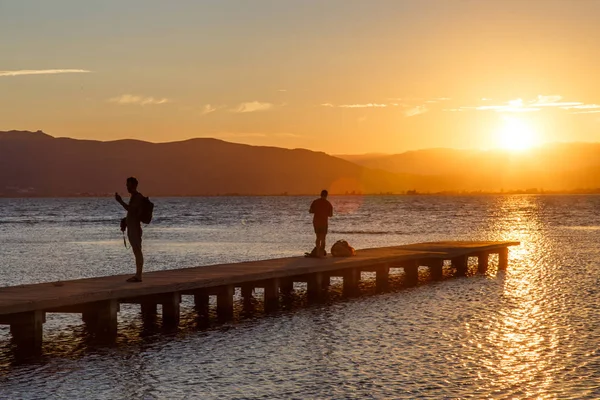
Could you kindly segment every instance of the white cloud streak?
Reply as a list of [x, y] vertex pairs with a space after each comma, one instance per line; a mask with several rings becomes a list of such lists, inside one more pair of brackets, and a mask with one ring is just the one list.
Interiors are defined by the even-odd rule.
[[428, 110], [426, 106], [422, 105], [414, 107], [413, 107], [406, 110], [405, 111], [404, 113], [406, 117], [411, 117], [426, 113]]
[[256, 101], [248, 102], [242, 103], [236, 108], [230, 111], [241, 113], [245, 113], [265, 111], [272, 109], [275, 106], [271, 103], [262, 102]]
[[426, 100], [425, 103], [433, 104], [451, 100], [451, 98], [443, 97], [439, 97], [441, 98], [435, 98], [430, 100]]
[[[481, 111], [494, 111], [502, 113], [513, 113], [534, 112], [552, 108], [566, 110], [575, 110], [572, 114], [590, 113], [586, 111], [600, 109], [600, 105], [596, 104], [586, 104], [576, 101], [561, 101], [564, 99], [559, 95], [538, 95], [536, 99], [525, 101], [522, 98], [511, 100], [503, 104], [491, 105], [469, 106], [463, 106], [456, 108], [444, 109], [444, 111], [449, 111], [453, 112], [474, 110]], [[483, 98], [482, 101], [490, 100]]]
[[[368, 103], [346, 104], [337, 105], [330, 103], [323, 103], [319, 105], [323, 107], [334, 108], [362, 109], [367, 108], [388, 108], [399, 107], [403, 109], [403, 114], [407, 117], [411, 117], [423, 114], [429, 112], [428, 104], [435, 104], [451, 100], [450, 98], [442, 97], [429, 100], [418, 99], [420, 104], [415, 104], [415, 102], [405, 102], [406, 99], [389, 99], [392, 100], [403, 100], [402, 103], [393, 102], [389, 103]], [[366, 116], [357, 120], [359, 122], [365, 122]]]
[[9, 71], [5, 70], [0, 72], [0, 77], [9, 77], [29, 75], [57, 74], [76, 73], [89, 73], [92, 71], [81, 69], [47, 69], [45, 70], [15, 70]]
[[521, 105], [493, 105], [491, 106], [467, 107], [460, 107], [463, 109], [473, 109], [482, 111], [489, 110], [500, 112], [529, 112], [538, 111], [542, 109], [535, 107], [524, 107]]
[[114, 103], [124, 105], [139, 105], [143, 106], [148, 105], [155, 105], [166, 104], [172, 101], [166, 98], [162, 98], [158, 99], [153, 97], [145, 97], [137, 95], [123, 94], [123, 95], [109, 99], [108, 101]]
[[569, 110], [572, 109], [599, 109], [600, 107], [600, 105], [596, 104], [586, 104], [578, 103], [578, 104], [571, 106], [563, 107], [561, 108]]
[[574, 112], [571, 114], [593, 114], [600, 113], [600, 110], [589, 110], [587, 111], [580, 111]]
[[218, 109], [210, 104], [206, 104], [202, 109], [201, 111], [201, 115], [206, 115], [216, 111]]
[[384, 108], [389, 106], [386, 104], [371, 103], [367, 103], [365, 104], [350, 104], [340, 105], [337, 107], [344, 108]]

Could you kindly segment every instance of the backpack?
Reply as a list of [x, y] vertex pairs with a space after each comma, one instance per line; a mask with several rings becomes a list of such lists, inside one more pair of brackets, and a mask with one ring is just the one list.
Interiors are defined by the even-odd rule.
[[339, 240], [332, 246], [331, 251], [332, 256], [337, 257], [346, 257], [355, 256], [356, 252], [354, 248], [349, 245], [347, 241], [343, 240]]
[[152, 220], [153, 215], [154, 205], [149, 199], [148, 197], [143, 197], [142, 203], [141, 206], [141, 211], [140, 218], [141, 222], [145, 224], [149, 224]]

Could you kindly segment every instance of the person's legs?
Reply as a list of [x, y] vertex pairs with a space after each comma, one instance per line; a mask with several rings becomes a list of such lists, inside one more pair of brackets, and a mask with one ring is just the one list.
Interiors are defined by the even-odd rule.
[[136, 276], [137, 278], [141, 279], [142, 275], [143, 269], [144, 260], [141, 246], [141, 242], [140, 245], [135, 247], [133, 245], [132, 248], [134, 253], [136, 265]]
[[327, 226], [314, 226], [314, 228], [316, 236], [316, 242], [315, 242], [317, 250], [321, 250], [320, 254], [324, 254], [326, 244], [325, 243], [325, 239], [327, 234], [328, 228]]
[[323, 254], [325, 254], [326, 242], [326, 238], [328, 231], [328, 227], [327, 225], [320, 227], [320, 235], [321, 247], [320, 247], [323, 252]]
[[320, 233], [320, 227], [316, 225], [313, 225], [314, 230], [316, 237], [315, 244], [315, 246], [318, 250], [320, 247], [321, 242]]
[[136, 267], [136, 272], [135, 277], [140, 282], [142, 278], [143, 267], [144, 261], [142, 250], [142, 233], [132, 230], [128, 231], [128, 235], [129, 241], [135, 257]]

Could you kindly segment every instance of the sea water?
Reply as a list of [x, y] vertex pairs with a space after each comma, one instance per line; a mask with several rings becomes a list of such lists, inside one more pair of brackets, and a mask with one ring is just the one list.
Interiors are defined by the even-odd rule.
[[[369, 294], [350, 300], [337, 299], [320, 305], [291, 307], [275, 314], [240, 317], [229, 323], [198, 327], [190, 300], [184, 297], [181, 328], [175, 333], [143, 325], [136, 305], [122, 305], [119, 317], [119, 334], [116, 346], [102, 346], [89, 342], [79, 314], [48, 314], [44, 329], [44, 355], [38, 360], [22, 363], [11, 350], [9, 328], [0, 325], [0, 399], [196, 399], [509, 398], [600, 398], [600, 196], [366, 196], [330, 197], [335, 209], [327, 245], [342, 238], [358, 249], [439, 240], [518, 240], [523, 244], [510, 250], [509, 270], [434, 282], [424, 280], [415, 288], [398, 287], [386, 294]], [[312, 197], [262, 197], [155, 198], [155, 220], [144, 229], [145, 271], [301, 255], [315, 245], [308, 208]], [[124, 246], [118, 223], [124, 212], [112, 198], [75, 199], [0, 199], [0, 286], [5, 286], [117, 274], [131, 274], [134, 270], [133, 255]]]

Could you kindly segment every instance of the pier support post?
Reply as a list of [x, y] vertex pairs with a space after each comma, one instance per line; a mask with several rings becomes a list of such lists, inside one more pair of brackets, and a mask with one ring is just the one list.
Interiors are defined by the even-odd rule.
[[427, 265], [429, 269], [431, 278], [433, 280], [441, 280], [443, 277], [443, 259], [434, 259], [428, 261]]
[[34, 311], [17, 314], [11, 317], [10, 330], [13, 340], [17, 347], [17, 351], [24, 353], [37, 354], [41, 353], [43, 336], [43, 324], [45, 321], [45, 312], [41, 311]]
[[331, 278], [329, 274], [330, 273], [320, 273], [321, 275], [320, 282], [321, 280], [321, 289], [324, 291], [328, 291], [330, 286], [331, 286]]
[[456, 269], [456, 276], [466, 276], [467, 270], [467, 262], [468, 258], [465, 256], [461, 256], [453, 258], [452, 257], [451, 264], [452, 262], [452, 267]]
[[376, 271], [376, 289], [379, 293], [380, 292], [386, 291], [389, 287], [389, 265], [383, 265], [385, 266], [378, 267]]
[[506, 270], [508, 266], [508, 248], [506, 247], [507, 248], [500, 249], [498, 253], [499, 258], [498, 263], [498, 269], [501, 270]]
[[157, 304], [153, 302], [144, 302], [146, 303], [141, 303], [141, 311], [142, 319], [145, 320], [152, 320], [156, 317], [157, 311]]
[[165, 294], [161, 302], [162, 306], [163, 326], [171, 328], [175, 328], [178, 327], [180, 320], [180, 308], [181, 296], [179, 292], [174, 292]]
[[228, 320], [232, 318], [234, 313], [233, 301], [234, 291], [234, 286], [230, 285], [222, 286], [217, 296], [217, 315], [219, 319], [223, 321]]
[[418, 284], [418, 270], [419, 264], [415, 261], [409, 261], [402, 264], [404, 270], [406, 283], [407, 286], [414, 286]]
[[264, 287], [264, 306], [265, 312], [273, 312], [278, 310], [279, 306], [279, 283], [278, 279], [270, 279], [265, 282]]
[[352, 297], [358, 295], [358, 284], [360, 280], [360, 270], [357, 268], [350, 268], [343, 271], [343, 295], [347, 297]]
[[280, 291], [284, 296], [290, 296], [294, 290], [294, 288], [293, 283], [294, 283], [293, 279], [289, 278], [283, 278], [285, 279], [280, 279], [279, 285]]
[[[311, 274], [307, 277], [307, 296], [309, 302], [318, 302], [322, 297], [323, 292], [324, 288], [324, 274], [319, 272]], [[329, 278], [326, 279], [329, 280]]]
[[488, 269], [489, 259], [489, 255], [487, 252], [477, 253], [478, 265], [478, 272], [482, 274], [486, 273]]
[[117, 314], [120, 308], [118, 300], [115, 299], [109, 300], [92, 303], [86, 306], [86, 310], [82, 312], [82, 318], [91, 331], [97, 334], [105, 337], [109, 339], [116, 338], [117, 332]]
[[252, 303], [253, 297], [254, 287], [255, 286], [246, 284], [241, 286], [241, 294], [244, 307], [247, 311], [252, 309]]
[[209, 306], [210, 296], [206, 291], [202, 290], [197, 291], [193, 292], [194, 300], [194, 307], [197, 314], [198, 319], [207, 322], [209, 318]]
[[202, 314], [208, 314], [209, 304], [209, 302], [210, 298], [208, 293], [204, 291], [197, 291], [193, 293], [194, 297], [194, 303], [196, 311]]
[[254, 286], [250, 285], [245, 285], [241, 286], [241, 295], [244, 300], [244, 301], [248, 301], [252, 299], [253, 297]]

